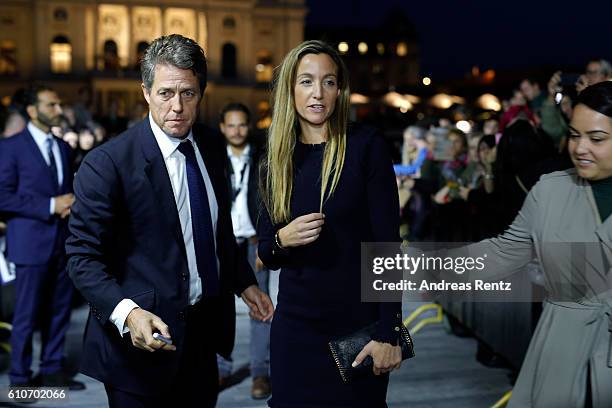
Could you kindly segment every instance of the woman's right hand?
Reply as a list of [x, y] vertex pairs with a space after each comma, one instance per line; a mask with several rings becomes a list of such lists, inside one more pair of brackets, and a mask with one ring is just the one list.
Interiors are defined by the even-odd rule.
[[314, 242], [319, 236], [324, 220], [325, 215], [321, 213], [311, 213], [296, 218], [287, 225], [278, 231], [278, 236], [282, 247], [295, 247], [305, 245]]

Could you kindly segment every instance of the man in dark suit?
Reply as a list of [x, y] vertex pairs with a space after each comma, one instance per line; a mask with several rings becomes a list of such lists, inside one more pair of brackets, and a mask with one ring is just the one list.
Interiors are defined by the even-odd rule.
[[229, 356], [233, 347], [235, 324], [234, 294], [241, 295], [251, 310], [251, 315], [263, 320], [271, 319], [273, 307], [269, 297], [259, 290], [255, 277], [244, 257], [239, 257], [233, 234], [227, 188], [223, 177], [225, 154], [222, 139], [213, 137], [193, 125], [206, 84], [206, 62], [203, 51], [196, 42], [179, 35], [159, 37], [148, 47], [142, 62], [143, 94], [149, 105], [149, 117], [87, 155], [75, 177], [75, 196], [67, 244], [69, 275], [90, 304], [91, 310], [85, 336], [82, 372], [104, 382], [111, 407], [215, 406], [218, 389], [218, 377], [215, 353]]
[[67, 220], [74, 198], [72, 192], [72, 171], [69, 166], [70, 147], [50, 132], [51, 127], [59, 125], [62, 113], [59, 96], [52, 89], [41, 86], [33, 89], [28, 93], [27, 110], [30, 119], [25, 130], [16, 135], [0, 142], [0, 213], [4, 213], [8, 220], [7, 234], [8, 260], [16, 264], [16, 276], [15, 285], [16, 295], [11, 342], [11, 369], [9, 374], [12, 385], [28, 386], [33, 384], [31, 367], [32, 357], [32, 335], [36, 324], [41, 328], [42, 348], [40, 370], [42, 384], [49, 386], [67, 386], [73, 389], [83, 389], [84, 385], [71, 379], [61, 368], [65, 336], [69, 325], [71, 299], [73, 286], [66, 272], [64, 245], [67, 234]]
[[[246, 106], [240, 103], [230, 103], [223, 108], [220, 117], [220, 129], [227, 143], [227, 156], [225, 174], [232, 205], [231, 214], [235, 237], [240, 250], [247, 259], [254, 270], [260, 289], [269, 294], [269, 270], [263, 266], [257, 255], [257, 248], [256, 225], [262, 205], [258, 190], [260, 148], [252, 139], [250, 132], [250, 112]], [[251, 319], [250, 338], [250, 372], [253, 379], [251, 390], [251, 396], [255, 399], [264, 399], [269, 397], [271, 393], [269, 374], [270, 323]], [[220, 357], [218, 361], [220, 374], [220, 384], [231, 372], [231, 362]]]

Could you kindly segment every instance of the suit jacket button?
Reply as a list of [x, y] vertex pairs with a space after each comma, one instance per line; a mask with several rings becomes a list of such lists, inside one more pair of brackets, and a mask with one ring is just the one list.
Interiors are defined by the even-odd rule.
[[185, 273], [182, 273], [182, 276], [181, 274], [183, 281], [186, 281], [188, 277], [189, 276]]
[[185, 316], [185, 313], [182, 311], [181, 310], [178, 314], [179, 321], [180, 320], [184, 320]]
[[396, 327], [394, 328], [396, 332], [399, 332], [400, 330], [400, 328], [398, 327]]

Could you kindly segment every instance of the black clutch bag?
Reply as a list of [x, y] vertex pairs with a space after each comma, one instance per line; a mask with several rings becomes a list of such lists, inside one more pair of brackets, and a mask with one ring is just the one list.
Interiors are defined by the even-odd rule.
[[[349, 383], [351, 379], [373, 373], [372, 370], [373, 361], [371, 356], [367, 356], [358, 367], [352, 367], [352, 364], [359, 353], [372, 339], [378, 328], [378, 323], [374, 323], [351, 334], [329, 342], [329, 346], [333, 357], [344, 383]], [[412, 339], [408, 331], [404, 325], [400, 325], [400, 344], [402, 352], [402, 360], [414, 357], [414, 351]]]

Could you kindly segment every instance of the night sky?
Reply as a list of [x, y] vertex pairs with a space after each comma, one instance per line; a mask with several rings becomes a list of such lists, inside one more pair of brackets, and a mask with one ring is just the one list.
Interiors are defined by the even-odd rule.
[[390, 10], [400, 7], [415, 25], [421, 49], [421, 74], [440, 79], [459, 78], [475, 64], [484, 69], [510, 70], [535, 68], [539, 66], [582, 69], [590, 58], [604, 58], [612, 61], [612, 1], [542, 1], [538, 0], [505, 2], [480, 0], [460, 1], [329, 0], [305, 0], [310, 11], [305, 23], [320, 25], [376, 27]]

